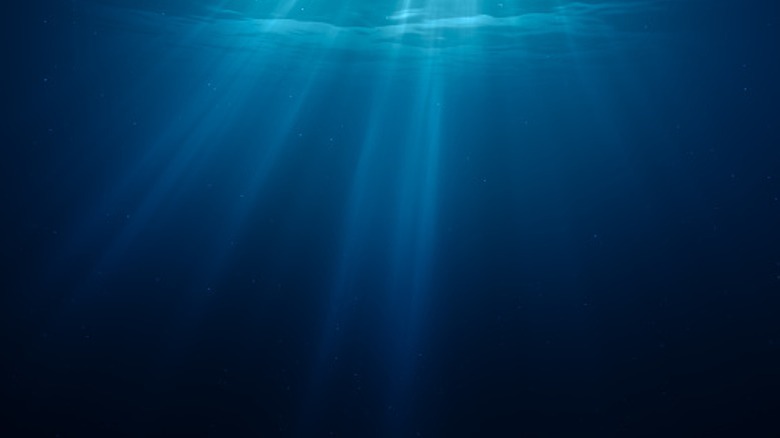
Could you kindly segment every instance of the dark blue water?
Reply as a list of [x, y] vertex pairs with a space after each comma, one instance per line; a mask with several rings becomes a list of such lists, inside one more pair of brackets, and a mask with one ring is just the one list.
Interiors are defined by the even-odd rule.
[[580, 1], [243, 1], [49, 0], [8, 6], [3, 29], [3, 100], [1, 174], [2, 262], [0, 393], [5, 400], [0, 435], [11, 437], [272, 437], [499, 437], [780, 436], [780, 37], [780, 7], [769, 1]]

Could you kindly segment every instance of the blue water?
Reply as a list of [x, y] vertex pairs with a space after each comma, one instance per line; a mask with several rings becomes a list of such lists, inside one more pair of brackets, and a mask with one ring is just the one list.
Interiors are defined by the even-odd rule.
[[48, 0], [13, 6], [3, 27], [4, 79], [0, 200], [3, 211], [0, 391], [6, 405], [0, 436], [211, 437], [497, 437], [780, 436], [780, 350], [780, 7], [769, 1], [619, 0], [313, 1]]

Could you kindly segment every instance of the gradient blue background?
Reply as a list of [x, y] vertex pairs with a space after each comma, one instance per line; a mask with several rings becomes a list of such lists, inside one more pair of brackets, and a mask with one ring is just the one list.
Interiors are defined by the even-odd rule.
[[380, 437], [779, 436], [780, 381], [780, 7], [769, 1], [642, 1], [425, 2], [75, 1], [29, 1], [9, 6], [3, 18], [3, 108], [0, 161], [2, 299], [0, 308], [2, 436], [213, 437], [318, 436]]

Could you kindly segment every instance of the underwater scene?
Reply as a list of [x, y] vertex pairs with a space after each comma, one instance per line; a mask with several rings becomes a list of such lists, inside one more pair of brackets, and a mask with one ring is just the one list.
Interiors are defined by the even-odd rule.
[[3, 288], [0, 298], [0, 387], [4, 408], [1, 437], [780, 437], [780, 44], [780, 4], [771, 1], [701, 0], [35, 0], [9, 6], [3, 31], [5, 93], [0, 154]]

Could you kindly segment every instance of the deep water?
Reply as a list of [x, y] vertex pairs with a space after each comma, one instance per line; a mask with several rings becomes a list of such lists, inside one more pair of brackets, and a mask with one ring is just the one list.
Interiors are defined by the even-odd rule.
[[342, 0], [226, 1], [39, 0], [6, 6], [3, 29], [3, 110], [0, 161], [2, 299], [0, 303], [0, 393], [4, 401], [0, 437], [102, 437], [321, 437], [780, 437], [780, 94], [780, 6], [770, 1], [629, 0], [379, 1]]

